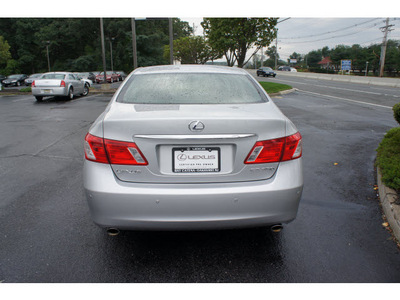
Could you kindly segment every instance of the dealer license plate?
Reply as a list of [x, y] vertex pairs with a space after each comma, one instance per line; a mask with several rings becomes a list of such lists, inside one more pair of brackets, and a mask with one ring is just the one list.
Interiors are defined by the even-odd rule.
[[173, 160], [173, 172], [178, 173], [195, 173], [216, 172], [220, 172], [220, 148], [216, 147], [182, 147], [178, 148], [172, 148]]

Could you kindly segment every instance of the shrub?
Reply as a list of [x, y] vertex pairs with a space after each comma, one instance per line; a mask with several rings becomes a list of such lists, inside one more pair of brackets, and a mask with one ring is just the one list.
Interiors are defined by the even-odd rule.
[[400, 103], [398, 103], [393, 106], [394, 117], [396, 121], [400, 124]]
[[382, 181], [389, 187], [400, 191], [400, 127], [396, 127], [391, 129], [388, 131], [377, 149], [377, 165], [380, 167], [382, 175]]

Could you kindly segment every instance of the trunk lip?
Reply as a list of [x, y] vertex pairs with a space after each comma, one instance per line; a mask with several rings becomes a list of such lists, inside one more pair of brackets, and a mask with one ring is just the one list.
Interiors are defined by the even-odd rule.
[[169, 139], [180, 140], [201, 139], [233, 139], [244, 138], [253, 137], [257, 135], [255, 134], [218, 134], [196, 135], [144, 135], [140, 134], [138, 135], [133, 135], [133, 138], [150, 139]]

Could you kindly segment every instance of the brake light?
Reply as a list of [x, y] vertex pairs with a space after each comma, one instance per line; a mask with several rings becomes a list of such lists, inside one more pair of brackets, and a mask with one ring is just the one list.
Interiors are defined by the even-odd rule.
[[135, 143], [131, 142], [125, 142], [121, 141], [109, 140], [105, 139], [105, 144], [107, 153], [111, 164], [130, 165], [146, 165], [149, 164]]
[[31, 87], [35, 87], [35, 81], [32, 81]]
[[85, 138], [85, 158], [91, 161], [102, 163], [106, 163], [124, 165], [147, 165], [148, 163], [144, 156], [139, 149], [135, 143], [131, 142], [118, 141], [105, 139], [94, 136], [88, 133]]
[[66, 85], [64, 80], [61, 80], [60, 87], [65, 87]]
[[109, 163], [105, 149], [104, 145], [104, 141], [103, 138], [97, 137], [87, 133], [84, 144], [85, 156], [87, 160], [93, 161], [101, 163]]
[[298, 131], [296, 134], [286, 137], [271, 140], [261, 141], [256, 142], [246, 159], [244, 164], [250, 164], [269, 163], [285, 161], [300, 158], [302, 154], [302, 139], [301, 135]]

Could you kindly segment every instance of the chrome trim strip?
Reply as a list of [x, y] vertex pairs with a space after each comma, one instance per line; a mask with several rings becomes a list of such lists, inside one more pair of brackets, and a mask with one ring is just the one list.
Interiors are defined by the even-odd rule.
[[177, 140], [192, 139], [199, 139], [197, 140], [206, 139], [233, 139], [246, 138], [253, 137], [256, 135], [254, 134], [216, 134], [214, 135], [134, 135], [133, 138], [148, 139], [173, 139]]

